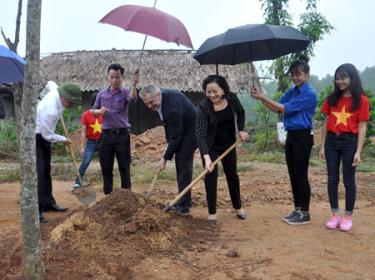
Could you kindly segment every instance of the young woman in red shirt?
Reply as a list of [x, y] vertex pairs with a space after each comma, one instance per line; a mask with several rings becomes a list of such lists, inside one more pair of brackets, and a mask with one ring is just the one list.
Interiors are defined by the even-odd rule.
[[[334, 91], [328, 96], [323, 105], [321, 110], [326, 116], [322, 131], [322, 145], [320, 151], [320, 158], [326, 160], [328, 177], [328, 193], [332, 215], [326, 225], [327, 228], [332, 230], [338, 228], [343, 231], [350, 231], [352, 228], [352, 215], [355, 203], [356, 195], [356, 190], [355, 175], [356, 167], [361, 161], [361, 153], [366, 133], [367, 123], [369, 120], [369, 102], [364, 93], [361, 81], [357, 70], [353, 64], [343, 64], [336, 69], [335, 74], [335, 82]], [[343, 180], [345, 188], [345, 214], [342, 220], [338, 214], [339, 210], [338, 195], [339, 171], [341, 161], [343, 166]]]

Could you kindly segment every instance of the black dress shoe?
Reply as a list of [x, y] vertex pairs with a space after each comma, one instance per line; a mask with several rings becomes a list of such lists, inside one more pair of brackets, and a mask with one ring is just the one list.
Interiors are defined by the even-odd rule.
[[60, 212], [64, 212], [68, 210], [68, 208], [64, 208], [59, 206], [60, 205], [55, 204], [47, 208], [49, 211]]
[[175, 205], [175, 208], [177, 212], [181, 215], [186, 215], [190, 213], [190, 209], [186, 207], [179, 205]]
[[39, 215], [39, 219], [40, 223], [47, 223], [48, 222], [44, 217], [41, 212]]

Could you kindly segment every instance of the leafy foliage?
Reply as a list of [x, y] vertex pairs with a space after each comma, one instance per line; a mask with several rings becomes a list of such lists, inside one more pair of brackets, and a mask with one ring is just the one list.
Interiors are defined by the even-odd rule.
[[372, 91], [368, 90], [365, 90], [365, 93], [369, 100], [370, 106], [370, 121], [368, 122], [367, 131], [367, 136], [375, 136], [375, 95]]
[[[324, 35], [329, 33], [333, 28], [333, 27], [324, 16], [317, 12], [316, 0], [306, 0], [307, 4], [306, 8], [307, 12], [303, 13], [300, 17], [300, 22], [298, 26], [301, 32], [305, 34], [310, 39], [311, 43], [305, 53], [308, 57], [313, 57], [313, 52], [316, 42], [323, 39]], [[270, 24], [292, 26], [292, 19], [290, 14], [288, 13], [287, 8], [288, 0], [261, 0], [265, 18], [265, 23]], [[302, 53], [296, 53], [288, 55], [275, 59], [269, 68], [269, 72], [274, 75], [278, 82], [278, 90], [283, 92], [287, 90], [290, 84], [290, 80], [288, 76], [288, 69], [292, 62], [298, 58]]]
[[17, 140], [16, 125], [15, 121], [11, 119], [9, 120], [2, 120], [4, 119], [0, 120], [0, 154], [7, 157], [14, 158], [18, 158], [19, 154], [19, 145]]
[[310, 11], [305, 13], [300, 16], [300, 22], [298, 26], [301, 32], [305, 34], [310, 40], [310, 43], [307, 50], [307, 55], [311, 57], [315, 54], [313, 52], [316, 42], [317, 42], [323, 39], [324, 35], [330, 33], [330, 31], [334, 29], [333, 27], [327, 20], [324, 16], [320, 14], [315, 11]]
[[264, 11], [265, 23], [269, 24], [278, 25], [283, 25], [288, 26], [292, 25], [292, 18], [291, 16], [288, 12], [286, 8], [287, 8], [288, 2], [290, 0], [261, 0], [262, 5], [261, 6]]

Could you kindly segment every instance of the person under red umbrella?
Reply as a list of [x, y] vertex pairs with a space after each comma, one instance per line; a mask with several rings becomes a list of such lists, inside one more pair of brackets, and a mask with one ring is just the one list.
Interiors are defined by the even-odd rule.
[[100, 162], [103, 178], [103, 190], [106, 195], [112, 192], [113, 188], [113, 174], [114, 156], [116, 155], [120, 173], [121, 181], [121, 188], [131, 189], [130, 170], [131, 155], [130, 152], [130, 125], [128, 117], [129, 102], [137, 98], [136, 86], [139, 80], [139, 72], [134, 72], [130, 89], [123, 87], [123, 78], [124, 68], [118, 64], [111, 64], [108, 68], [108, 73], [109, 87], [101, 90], [97, 95], [95, 103], [91, 112], [95, 117], [103, 116], [101, 139], [100, 137], [99, 154]]

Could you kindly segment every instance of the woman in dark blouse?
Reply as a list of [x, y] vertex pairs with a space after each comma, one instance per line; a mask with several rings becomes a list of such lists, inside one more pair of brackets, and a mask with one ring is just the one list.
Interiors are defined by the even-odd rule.
[[[214, 223], [216, 220], [216, 208], [218, 168], [213, 166], [213, 161], [216, 159], [235, 142], [237, 135], [243, 141], [248, 139], [248, 134], [244, 131], [245, 117], [244, 109], [236, 96], [230, 92], [229, 86], [224, 77], [217, 75], [209, 75], [203, 82], [203, 89], [206, 95], [206, 99], [199, 105], [196, 124], [196, 131], [198, 144], [205, 169], [210, 172], [205, 176], [205, 184], [209, 215], [208, 219]], [[228, 185], [233, 208], [234, 208], [239, 219], [246, 219], [246, 214], [241, 205], [240, 188], [239, 177], [237, 171], [237, 159], [236, 150], [234, 149], [221, 160]]]

